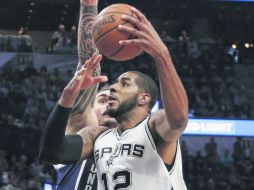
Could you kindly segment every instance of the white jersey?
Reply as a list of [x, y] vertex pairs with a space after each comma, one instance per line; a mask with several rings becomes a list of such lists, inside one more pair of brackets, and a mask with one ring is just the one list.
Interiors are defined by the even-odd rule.
[[180, 145], [179, 141], [178, 139], [177, 146], [177, 147], [175, 159], [172, 167], [170, 171], [169, 170], [170, 180], [171, 184], [174, 190], [187, 190], [187, 188], [184, 181], [182, 170], [182, 159]]
[[136, 126], [136, 127], [125, 130], [120, 137], [116, 128], [108, 130], [101, 134], [96, 140], [94, 144], [94, 158], [97, 169], [98, 183], [98, 190], [121, 190], [125, 189], [132, 190], [171, 190], [172, 187], [169, 173], [168, 172], [162, 159], [158, 154], [151, 134], [147, 125], [148, 119], [146, 119]]

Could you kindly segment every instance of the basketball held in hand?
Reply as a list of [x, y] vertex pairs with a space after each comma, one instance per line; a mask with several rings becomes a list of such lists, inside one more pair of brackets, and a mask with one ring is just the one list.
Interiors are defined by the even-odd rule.
[[112, 60], [119, 61], [124, 61], [129, 60], [136, 57], [141, 51], [138, 45], [120, 45], [119, 42], [121, 40], [126, 40], [135, 38], [136, 37], [126, 32], [121, 31], [118, 29], [118, 25], [125, 25], [134, 28], [133, 25], [121, 19], [121, 15], [128, 15], [137, 18], [137, 17], [131, 10], [131, 6], [126, 4], [114, 4], [107, 7], [100, 12], [97, 16], [94, 26], [92, 36], [95, 44], [101, 54]]

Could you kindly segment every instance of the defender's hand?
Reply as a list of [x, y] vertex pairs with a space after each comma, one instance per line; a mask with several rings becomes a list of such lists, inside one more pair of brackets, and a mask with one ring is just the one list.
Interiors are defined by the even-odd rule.
[[77, 72], [67, 87], [68, 88], [72, 89], [74, 93], [79, 91], [85, 89], [89, 88], [96, 83], [105, 82], [109, 79], [105, 76], [101, 76], [95, 77], [92, 76], [93, 71], [96, 69], [97, 64], [99, 64], [101, 60], [102, 56], [94, 53], [92, 57], [88, 60], [85, 63], [82, 69]]
[[134, 36], [136, 36], [136, 39], [122, 40], [118, 42], [122, 45], [137, 45], [145, 52], [149, 54], [153, 57], [155, 58], [167, 49], [166, 45], [163, 42], [154, 28], [150, 22], [140, 11], [133, 7], [131, 10], [139, 18], [132, 17], [128, 15], [123, 15], [122, 18], [125, 21], [130, 23], [135, 27], [133, 28], [129, 27], [125, 25], [119, 25], [119, 29], [125, 32], [127, 32]]
[[69, 83], [65, 89], [66, 90], [67, 90], [74, 94], [78, 93], [81, 90], [89, 88], [96, 83], [105, 82], [109, 79], [105, 76], [103, 76], [93, 77], [92, 74], [96, 67], [100, 62], [102, 57], [101, 55], [93, 54], [93, 56], [88, 60], [85, 63], [80, 70], [76, 72], [74, 77], [73, 78]]
[[58, 101], [59, 105], [63, 106], [64, 107], [71, 107], [73, 106], [78, 95], [81, 90], [86, 89], [90, 87], [96, 83], [105, 82], [109, 79], [105, 76], [101, 76], [95, 77], [92, 76], [93, 71], [99, 63], [102, 57], [101, 55], [93, 54], [93, 56], [88, 60], [85, 63], [81, 70], [77, 71], [75, 75], [65, 88], [59, 100]]

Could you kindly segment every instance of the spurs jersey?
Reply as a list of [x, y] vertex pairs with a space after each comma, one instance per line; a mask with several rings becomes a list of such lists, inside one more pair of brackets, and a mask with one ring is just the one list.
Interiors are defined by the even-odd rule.
[[94, 158], [97, 169], [98, 183], [98, 190], [121, 190], [125, 189], [132, 190], [171, 190], [172, 186], [171, 185], [170, 176], [161, 157], [158, 154], [151, 134], [147, 125], [148, 119], [146, 119], [134, 127], [126, 130], [120, 135], [118, 134], [117, 129], [110, 129], [99, 135], [94, 144]]
[[187, 190], [187, 188], [184, 181], [182, 170], [182, 159], [180, 145], [179, 141], [178, 139], [176, 153], [174, 162], [172, 167], [169, 171], [170, 179], [171, 184], [174, 190]]

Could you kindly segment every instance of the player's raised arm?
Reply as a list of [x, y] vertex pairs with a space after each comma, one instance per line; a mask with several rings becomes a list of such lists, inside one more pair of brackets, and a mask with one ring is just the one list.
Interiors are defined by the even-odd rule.
[[39, 155], [41, 159], [51, 164], [66, 163], [76, 162], [81, 158], [85, 158], [91, 153], [93, 146], [93, 141], [96, 136], [100, 133], [103, 128], [87, 127], [84, 132], [80, 135], [76, 134], [70, 135], [65, 135], [65, 131], [69, 115], [70, 115], [71, 109], [80, 91], [81, 90], [90, 88], [94, 84], [107, 81], [107, 77], [103, 76], [93, 77], [92, 74], [93, 71], [99, 63], [101, 59], [101, 55], [94, 54], [76, 74], [64, 89], [61, 96], [52, 112], [49, 117], [43, 130], [40, 145]]
[[160, 111], [154, 114], [151, 118], [151, 123], [154, 127], [155, 132], [159, 134], [159, 136], [167, 142], [175, 142], [179, 137], [181, 135], [187, 124], [188, 112], [188, 102], [187, 98], [186, 93], [173, 64], [170, 54], [167, 47], [160, 38], [158, 34], [154, 28], [145, 16], [141, 12], [134, 8], [132, 10], [138, 17], [138, 19], [126, 15], [122, 18], [137, 27], [135, 28], [131, 28], [125, 25], [126, 26], [120, 25], [119, 29], [130, 33], [137, 37], [133, 39], [118, 42], [123, 45], [139, 45], [143, 51], [151, 55], [155, 62], [160, 82], [161, 96], [163, 101], [164, 111]]
[[[77, 68], [78, 71], [87, 60], [93, 55], [97, 50], [92, 40], [91, 31], [98, 12], [97, 5], [98, 7], [98, 0], [80, 0], [80, 12], [78, 30], [78, 52], [79, 62]], [[95, 84], [88, 89], [82, 90], [79, 94], [73, 107], [71, 113], [71, 117], [69, 118], [68, 125], [66, 130], [66, 134], [71, 134], [75, 133], [84, 127], [84, 125], [98, 125], [98, 121], [97, 121], [95, 113], [92, 112], [92, 108], [91, 104], [97, 92], [98, 88], [98, 84]], [[100, 69], [100, 65], [99, 63], [93, 73], [93, 76], [99, 76], [101, 72]]]
[[92, 40], [92, 30], [94, 22], [98, 13], [98, 0], [80, 0], [80, 13], [78, 31], [78, 49], [79, 65], [77, 66], [81, 67], [84, 64], [86, 60], [90, 58], [97, 50]]

